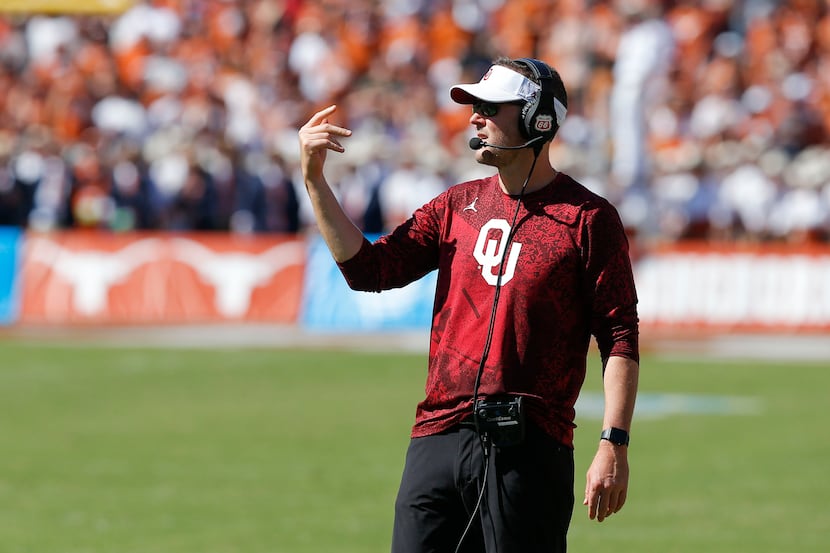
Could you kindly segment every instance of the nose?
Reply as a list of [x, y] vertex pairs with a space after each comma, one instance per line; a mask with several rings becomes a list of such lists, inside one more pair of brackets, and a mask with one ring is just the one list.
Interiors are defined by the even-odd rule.
[[471, 114], [469, 121], [471, 125], [475, 126], [477, 128], [482, 128], [486, 123], [485, 117], [474, 111]]

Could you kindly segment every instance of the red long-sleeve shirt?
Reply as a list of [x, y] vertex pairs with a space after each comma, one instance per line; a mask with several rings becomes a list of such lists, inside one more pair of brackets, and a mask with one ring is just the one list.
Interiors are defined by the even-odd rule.
[[[602, 359], [618, 354], [638, 361], [638, 338], [637, 299], [625, 233], [615, 207], [568, 176], [560, 173], [551, 184], [522, 198], [513, 240], [508, 245], [491, 345], [478, 390], [481, 395], [524, 394], [528, 418], [561, 443], [573, 447], [574, 405], [585, 377], [590, 336], [595, 335]], [[444, 431], [471, 414], [474, 385], [485, 345], [501, 259], [518, 198], [502, 192], [496, 176], [455, 185], [418, 210], [403, 224], [371, 245], [367, 240], [354, 257], [338, 265], [352, 289], [376, 291], [403, 286], [438, 268], [425, 397], [417, 407], [413, 438]]]

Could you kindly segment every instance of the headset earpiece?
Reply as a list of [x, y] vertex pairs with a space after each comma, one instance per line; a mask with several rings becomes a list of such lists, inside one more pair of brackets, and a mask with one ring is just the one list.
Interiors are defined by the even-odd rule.
[[519, 124], [520, 131], [525, 138], [532, 139], [540, 136], [545, 137], [546, 141], [553, 137], [558, 129], [556, 115], [553, 109], [554, 102], [553, 85], [553, 77], [549, 66], [539, 60], [528, 58], [521, 58], [513, 61], [528, 68], [534, 75], [540, 84], [541, 90], [531, 101], [526, 102], [521, 112]]

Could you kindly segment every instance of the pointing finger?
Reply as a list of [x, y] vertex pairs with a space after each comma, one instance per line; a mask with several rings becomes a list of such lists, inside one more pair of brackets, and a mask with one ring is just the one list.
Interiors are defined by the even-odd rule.
[[350, 129], [329, 123], [328, 118], [336, 109], [336, 105], [332, 105], [314, 114], [308, 122], [300, 128], [300, 135], [312, 138], [324, 135], [328, 138], [330, 135], [346, 137], [351, 136], [352, 132]]
[[328, 116], [335, 112], [337, 108], [337, 106], [333, 104], [315, 113], [304, 126], [304, 128], [315, 126], [320, 124], [326, 122]]

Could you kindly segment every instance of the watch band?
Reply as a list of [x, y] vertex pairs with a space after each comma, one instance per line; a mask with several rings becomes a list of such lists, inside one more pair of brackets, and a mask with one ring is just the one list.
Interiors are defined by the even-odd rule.
[[620, 446], [629, 444], [630, 438], [629, 433], [622, 429], [614, 427], [603, 429], [599, 438], [602, 439], [607, 440], [616, 445]]

